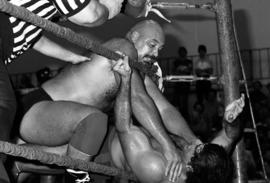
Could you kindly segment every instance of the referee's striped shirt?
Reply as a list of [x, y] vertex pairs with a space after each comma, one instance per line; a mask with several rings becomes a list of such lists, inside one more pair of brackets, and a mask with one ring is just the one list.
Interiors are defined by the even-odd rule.
[[[8, 50], [11, 52], [7, 59], [5, 59], [5, 64], [7, 64], [11, 62], [20, 55], [24, 53], [34, 42], [38, 40], [41, 34], [42, 29], [20, 19], [10, 16], [8, 18], [9, 24], [6, 31], [10, 31], [9, 29], [11, 29], [11, 35], [10, 34], [11, 42], [11, 50]], [[47, 0], [38, 0], [40, 1], [32, 0], [10, 0], [9, 2], [15, 5], [23, 7], [36, 14], [46, 19], [50, 19], [53, 15], [57, 13], [57, 11], [53, 4], [51, 3]]]
[[69, 17], [77, 13], [83, 9], [84, 7], [88, 5], [91, 0], [52, 0], [58, 10], [61, 14], [66, 16]]
[[[6, 35], [10, 38], [7, 44], [9, 48], [4, 48], [8, 53], [7, 57], [4, 57], [5, 64], [11, 63], [15, 59], [22, 54], [27, 50], [40, 38], [42, 29], [31, 24], [14, 17], [8, 16], [8, 25], [1, 25], [1, 29], [5, 28], [0, 32], [6, 32], [0, 36]], [[46, 19], [50, 19], [59, 11], [63, 15], [67, 16], [67, 17], [71, 16], [75, 14], [85, 7], [91, 0], [10, 0], [9, 2], [15, 5], [23, 7], [34, 13], [39, 16]], [[1, 24], [5, 22], [1, 20]]]

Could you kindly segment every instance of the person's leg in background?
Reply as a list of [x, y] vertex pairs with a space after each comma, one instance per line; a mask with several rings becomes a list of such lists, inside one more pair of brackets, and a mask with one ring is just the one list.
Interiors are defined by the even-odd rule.
[[[16, 112], [16, 100], [15, 96], [9, 77], [5, 64], [0, 59], [0, 140], [3, 141], [9, 141], [10, 139], [10, 134], [13, 124], [14, 117]], [[5, 169], [3, 165], [3, 163], [6, 159], [6, 155], [1, 153], [0, 156], [0, 183], [5, 183], [9, 182], [9, 178], [8, 177]]]

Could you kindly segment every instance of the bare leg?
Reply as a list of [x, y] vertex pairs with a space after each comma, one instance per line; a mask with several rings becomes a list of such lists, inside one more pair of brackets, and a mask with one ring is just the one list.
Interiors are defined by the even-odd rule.
[[107, 129], [107, 116], [95, 108], [85, 105], [72, 102], [62, 101], [45, 101], [35, 104], [25, 115], [19, 130], [24, 140], [30, 143], [48, 146], [57, 146], [69, 143], [68, 154], [74, 158], [86, 160], [90, 159], [90, 155], [94, 155], [98, 152]]

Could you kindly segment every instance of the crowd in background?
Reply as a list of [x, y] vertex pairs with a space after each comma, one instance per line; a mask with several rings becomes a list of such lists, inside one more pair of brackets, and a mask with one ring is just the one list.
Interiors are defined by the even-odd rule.
[[[174, 62], [174, 75], [192, 75], [205, 78], [204, 80], [195, 81], [192, 87], [190, 82], [178, 82], [174, 84], [172, 102], [180, 111], [187, 120], [191, 128], [196, 135], [200, 137], [203, 141], [207, 141], [215, 136], [218, 131], [222, 128], [222, 123], [225, 106], [224, 105], [224, 98], [222, 90], [222, 87], [214, 87], [210, 80], [208, 79], [213, 73], [212, 66], [212, 62], [207, 56], [207, 48], [203, 45], [198, 46], [199, 59], [194, 61], [193, 61], [188, 58], [186, 47], [180, 47], [178, 50], [178, 57]], [[270, 83], [264, 85], [259, 81], [249, 81], [248, 83], [252, 110], [254, 114], [254, 120], [256, 124], [265, 167], [269, 177], [270, 173], [270, 93]], [[247, 98], [245, 110], [241, 116], [240, 120], [243, 120], [245, 126], [244, 139], [246, 150], [245, 148], [247, 171], [248, 179], [258, 179], [263, 177], [262, 164], [261, 158], [259, 153], [254, 131], [253, 132], [254, 126], [252, 120], [249, 103]], [[242, 93], [246, 93], [243, 86], [239, 86]], [[193, 94], [196, 99], [191, 99]]]

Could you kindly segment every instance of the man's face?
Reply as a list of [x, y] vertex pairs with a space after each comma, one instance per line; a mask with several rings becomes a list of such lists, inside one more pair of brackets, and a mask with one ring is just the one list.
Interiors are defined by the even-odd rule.
[[145, 34], [140, 34], [139, 38], [134, 42], [134, 44], [138, 52], [138, 58], [140, 62], [151, 62], [155, 61], [158, 56], [159, 52], [162, 48], [164, 44], [164, 35], [159, 33], [155, 33], [151, 34], [143, 33]]

